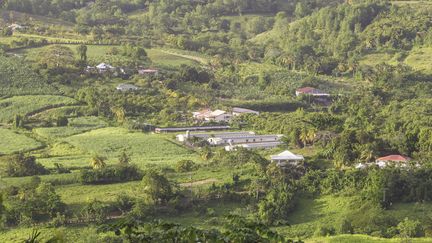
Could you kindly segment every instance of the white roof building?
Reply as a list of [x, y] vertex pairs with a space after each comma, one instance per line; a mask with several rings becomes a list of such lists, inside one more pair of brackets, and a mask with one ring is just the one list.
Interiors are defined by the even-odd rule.
[[253, 149], [271, 149], [276, 148], [282, 144], [282, 142], [278, 141], [274, 142], [258, 143], [239, 144], [225, 146], [225, 150], [228, 151], [234, 151], [238, 149], [236, 148], [243, 148], [252, 150]]
[[227, 138], [247, 136], [250, 136], [256, 134], [253, 132], [234, 132], [214, 133], [192, 133], [188, 132], [185, 134], [180, 134], [176, 136], [176, 139], [180, 142], [185, 142], [187, 139], [192, 138], [197, 138], [205, 140], [207, 140], [210, 138]]
[[229, 122], [231, 120], [232, 116], [232, 114], [225, 112], [227, 111], [220, 110], [216, 110], [206, 115], [204, 119], [207, 121], [225, 122]]
[[113, 70], [116, 68], [108, 64], [104, 63], [100, 63], [100, 64], [96, 66], [97, 69], [102, 72], [104, 71]]
[[211, 137], [206, 140], [210, 143], [208, 144], [215, 146], [226, 145], [243, 144], [262, 143], [275, 142], [279, 142], [283, 136], [284, 135], [255, 135], [248, 134], [244, 135], [237, 136], [215, 137]]
[[284, 166], [288, 164], [293, 164], [297, 165], [298, 164], [302, 161], [304, 161], [304, 156], [300, 155], [297, 155], [287, 150], [279, 154], [271, 156], [271, 158], [272, 162], [276, 162], [278, 166]]
[[139, 90], [139, 87], [131, 84], [120, 84], [115, 88], [119, 91], [125, 92], [130, 91], [134, 91]]
[[252, 110], [244, 108], [234, 107], [232, 112], [233, 116], [239, 116], [243, 114], [254, 114], [259, 115], [259, 112], [257, 111]]

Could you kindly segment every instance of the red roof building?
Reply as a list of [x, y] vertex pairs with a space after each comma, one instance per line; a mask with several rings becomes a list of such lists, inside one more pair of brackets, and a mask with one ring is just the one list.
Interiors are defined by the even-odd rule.
[[326, 93], [325, 92], [315, 88], [311, 87], [302, 87], [304, 88], [297, 89], [296, 92], [296, 96], [304, 95], [321, 96], [330, 96], [330, 94]]
[[376, 162], [377, 165], [382, 168], [383, 167], [385, 167], [391, 164], [402, 167], [406, 167], [408, 162], [412, 159], [410, 158], [405, 156], [399, 155], [391, 155], [383, 157], [377, 159]]

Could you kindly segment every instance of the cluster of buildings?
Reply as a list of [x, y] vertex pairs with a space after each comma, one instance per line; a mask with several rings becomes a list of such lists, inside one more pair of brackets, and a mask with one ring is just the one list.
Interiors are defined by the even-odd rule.
[[[124, 74], [126, 73], [124, 69], [123, 68], [115, 67], [109, 64], [105, 63], [101, 63], [95, 66], [87, 66], [86, 68], [86, 72], [89, 73], [97, 73], [101, 74], [108, 73], [112, 73], [121, 72], [119, 73]], [[137, 72], [138, 74], [144, 76], [156, 76], [159, 74], [159, 70], [155, 69], [138, 68]]]
[[199, 111], [193, 112], [192, 111], [193, 118], [195, 121], [200, 122], [223, 122], [227, 123], [231, 121], [233, 117], [239, 116], [245, 114], [254, 114], [259, 115], [259, 113], [260, 112], [249, 109], [244, 108], [234, 107], [231, 112], [226, 111], [217, 109], [218, 110], [204, 109]]
[[270, 149], [278, 147], [282, 144], [281, 139], [284, 135], [258, 135], [253, 132], [234, 132], [212, 133], [193, 133], [188, 131], [184, 134], [180, 134], [176, 136], [177, 141], [184, 143], [189, 141], [196, 140], [206, 141], [209, 145], [214, 146], [224, 146], [226, 151], [231, 151], [235, 150], [240, 147], [247, 149]]
[[403, 168], [408, 167], [412, 159], [406, 156], [398, 155], [388, 155], [388, 156], [377, 158], [375, 162], [373, 163], [360, 163], [356, 165], [357, 170], [358, 169], [364, 169], [370, 166], [377, 166], [380, 168], [384, 168], [390, 166], [398, 167]]

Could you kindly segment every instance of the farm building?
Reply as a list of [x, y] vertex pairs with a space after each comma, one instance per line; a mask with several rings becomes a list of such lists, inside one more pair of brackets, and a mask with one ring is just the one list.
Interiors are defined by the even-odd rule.
[[201, 127], [173, 127], [161, 128], [157, 128], [155, 129], [155, 133], [174, 133], [178, 132], [195, 131], [211, 131], [226, 130], [230, 129], [230, 126], [203, 126]]
[[382, 157], [377, 159], [376, 162], [375, 162], [378, 167], [382, 168], [393, 165], [393, 166], [400, 167], [404, 167], [408, 166], [408, 162], [411, 161], [411, 158], [405, 156], [399, 155], [390, 155], [388, 156]]
[[231, 120], [232, 116], [233, 115], [225, 111], [221, 110], [216, 110], [212, 112], [206, 117], [205, 118], [206, 121], [225, 122], [229, 122]]
[[109, 71], [114, 71], [115, 69], [116, 68], [108, 64], [104, 63], [100, 63], [100, 64], [96, 66], [96, 70], [97, 68], [98, 72], [103, 73]]
[[244, 108], [234, 107], [232, 111], [232, 115], [235, 116], [239, 116], [243, 114], [252, 114], [259, 115], [259, 112], [257, 111], [252, 110]]
[[139, 90], [139, 87], [131, 84], [120, 84], [115, 88], [119, 91], [126, 92], [130, 91], [134, 91]]
[[250, 135], [254, 135], [256, 133], [252, 132], [234, 132], [214, 133], [192, 133], [188, 131], [186, 134], [180, 134], [176, 136], [177, 141], [182, 142], [184, 142], [191, 138], [196, 138], [204, 140], [208, 140], [210, 138], [218, 138], [233, 137]]
[[148, 75], [146, 76], [150, 76], [152, 75], [157, 76], [159, 73], [160, 72], [156, 69], [139, 69], [138, 72], [138, 74], [145, 76]]
[[15, 31], [25, 29], [25, 27], [21, 25], [15, 23], [10, 25], [7, 27], [13, 31]]
[[243, 148], [251, 150], [254, 149], [271, 149], [276, 148], [282, 144], [282, 142], [278, 141], [274, 142], [256, 143], [243, 144], [231, 145], [225, 146], [225, 150], [228, 151], [234, 151], [238, 148]]
[[222, 110], [217, 110], [213, 111], [209, 109], [205, 109], [197, 112], [193, 112], [193, 118], [198, 121], [204, 121], [208, 122], [212, 121], [217, 122], [229, 122], [231, 119], [232, 118], [232, 114]]
[[206, 116], [208, 116], [212, 111], [209, 109], [204, 109], [196, 112], [192, 112], [193, 118], [196, 120], [204, 120]]
[[311, 87], [302, 87], [304, 88], [297, 89], [296, 92], [296, 96], [307, 95], [309, 95], [317, 97], [327, 97], [331, 95], [327, 93], [318, 89]]
[[304, 161], [304, 157], [301, 155], [297, 155], [287, 150], [277, 155], [275, 155], [271, 156], [271, 161], [277, 163], [277, 165], [282, 167], [288, 165], [288, 164], [297, 165], [303, 161]]
[[224, 145], [242, 144], [257, 143], [261, 143], [276, 142], [280, 141], [283, 136], [284, 135], [254, 135], [248, 134], [246, 135], [241, 136], [221, 137], [212, 137], [207, 140], [210, 144], [211, 145], [215, 146]]

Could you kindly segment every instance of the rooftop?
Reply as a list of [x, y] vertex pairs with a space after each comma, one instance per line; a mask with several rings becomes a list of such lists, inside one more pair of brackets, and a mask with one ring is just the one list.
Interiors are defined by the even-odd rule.
[[406, 162], [411, 160], [411, 158], [405, 156], [399, 155], [390, 155], [388, 156], [382, 157], [377, 159], [377, 161], [387, 161], [402, 162]]
[[304, 160], [304, 157], [301, 155], [297, 155], [287, 150], [277, 155], [271, 156], [271, 160]]

